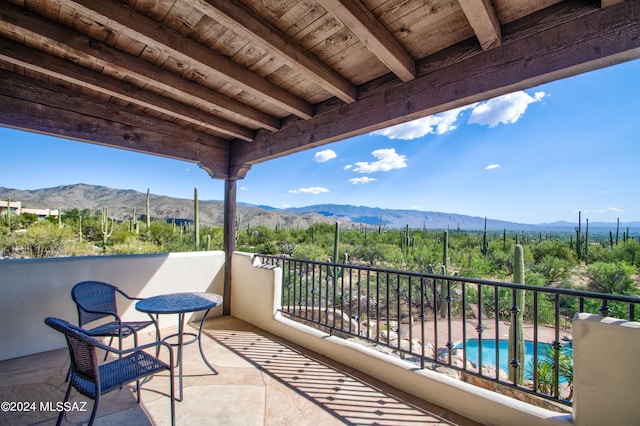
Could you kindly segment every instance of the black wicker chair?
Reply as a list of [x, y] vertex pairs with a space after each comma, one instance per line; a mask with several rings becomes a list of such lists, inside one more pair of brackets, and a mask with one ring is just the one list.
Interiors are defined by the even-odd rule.
[[[158, 340], [159, 332], [157, 323], [150, 321], [123, 322], [118, 314], [117, 293], [129, 300], [142, 300], [138, 298], [131, 297], [115, 286], [104, 282], [96, 281], [83, 281], [76, 284], [71, 291], [71, 295], [77, 307], [78, 315], [78, 325], [82, 328], [86, 328], [85, 325], [97, 320], [107, 317], [113, 317], [112, 321], [87, 329], [90, 335], [96, 337], [110, 337], [109, 346], [113, 343], [114, 338], [119, 338], [119, 349], [122, 350], [122, 339], [134, 334], [134, 346], [137, 345], [137, 332], [153, 324], [156, 328], [156, 340]], [[123, 325], [127, 327], [118, 327]]]
[[[170, 383], [171, 413], [171, 424], [175, 426], [175, 401], [173, 348], [165, 342], [155, 342], [124, 350], [120, 350], [103, 344], [87, 334], [85, 330], [60, 319], [50, 317], [45, 319], [45, 323], [49, 326], [65, 335], [71, 360], [69, 385], [66, 392], [63, 405], [69, 400], [71, 389], [74, 388], [81, 394], [95, 401], [88, 425], [93, 425], [101, 396], [126, 384], [136, 381], [137, 400], [140, 404], [140, 379], [147, 377], [162, 371], [169, 371]], [[162, 345], [167, 348], [170, 362], [166, 363], [144, 351], [144, 349], [154, 347], [159, 349]], [[99, 366], [96, 347], [117, 354], [119, 358]], [[61, 411], [55, 424], [60, 425], [65, 413]]]

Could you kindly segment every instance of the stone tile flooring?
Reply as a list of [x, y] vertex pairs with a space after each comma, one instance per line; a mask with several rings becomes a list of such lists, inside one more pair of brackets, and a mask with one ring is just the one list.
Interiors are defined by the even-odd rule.
[[[402, 392], [352, 369], [290, 344], [233, 317], [221, 317], [207, 321], [203, 334], [203, 349], [219, 374], [213, 374], [203, 362], [196, 345], [185, 346], [184, 359], [184, 400], [176, 403], [176, 424], [181, 425], [309, 425], [317, 426], [347, 424], [368, 425], [472, 425], [476, 423]], [[67, 350], [63, 349], [0, 362], [0, 401], [35, 402], [36, 410], [29, 412], [0, 412], [0, 425], [41, 425], [55, 424], [58, 412], [47, 409], [47, 402], [63, 401], [66, 385], [64, 380], [68, 366]], [[167, 373], [155, 377], [142, 385], [142, 404], [137, 404], [133, 385], [103, 396], [95, 425], [170, 425]], [[68, 412], [63, 424], [87, 424], [92, 406], [89, 400], [85, 412], [77, 411]], [[74, 391], [71, 400], [75, 402], [88, 401]], [[153, 340], [153, 334], [141, 334], [141, 342]], [[176, 331], [168, 328], [161, 333], [167, 335]]]

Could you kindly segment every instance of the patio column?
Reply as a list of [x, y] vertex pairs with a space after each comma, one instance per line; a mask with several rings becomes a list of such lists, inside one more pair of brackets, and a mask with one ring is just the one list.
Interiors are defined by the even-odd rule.
[[224, 228], [223, 247], [225, 254], [225, 264], [223, 302], [223, 315], [230, 315], [231, 301], [232, 263], [233, 252], [236, 250], [236, 209], [237, 205], [236, 200], [237, 185], [235, 179], [225, 179], [225, 186], [224, 209]]

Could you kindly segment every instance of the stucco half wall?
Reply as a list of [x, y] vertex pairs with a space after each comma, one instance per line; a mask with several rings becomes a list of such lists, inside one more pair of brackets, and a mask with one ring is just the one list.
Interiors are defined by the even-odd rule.
[[[9, 259], [0, 261], [0, 322], [0, 360], [18, 357], [65, 347], [65, 342], [61, 335], [44, 324], [44, 319], [51, 315], [77, 324], [77, 311], [70, 295], [71, 289], [75, 283], [86, 280], [104, 281], [116, 285], [130, 296], [142, 298], [162, 294], [187, 291], [223, 293], [225, 255], [221, 251], [164, 254], [56, 258], [44, 259]], [[126, 320], [148, 320], [149, 316], [135, 310], [134, 303], [122, 299], [123, 304], [119, 306], [121, 316]], [[162, 315], [159, 322], [162, 328], [177, 324], [177, 315]], [[222, 307], [213, 309], [209, 316], [222, 315]], [[189, 320], [198, 318], [193, 315]]]
[[560, 425], [573, 424], [571, 415], [561, 414], [544, 409], [468, 384], [429, 370], [418, 369], [413, 365], [374, 350], [322, 332], [285, 318], [278, 312], [280, 306], [282, 269], [260, 265], [249, 253], [235, 253], [233, 257], [232, 270], [233, 282], [231, 300], [231, 311], [233, 316], [246, 321], [278, 336], [368, 374], [400, 389], [481, 423], [489, 425]]
[[638, 359], [640, 352], [640, 323], [604, 317], [591, 314], [577, 313], [573, 321], [574, 385], [574, 409], [575, 423], [581, 426], [620, 425], [640, 424], [640, 397], [638, 393], [640, 363]]

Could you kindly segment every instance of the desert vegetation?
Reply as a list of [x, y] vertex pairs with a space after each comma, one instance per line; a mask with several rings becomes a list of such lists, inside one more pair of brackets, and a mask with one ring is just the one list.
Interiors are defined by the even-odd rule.
[[[638, 268], [640, 264], [640, 242], [626, 230], [612, 230], [607, 233], [587, 233], [579, 223], [574, 233], [449, 230], [446, 243], [443, 230], [417, 229], [393, 229], [382, 226], [356, 225], [339, 229], [333, 224], [317, 223], [305, 228], [270, 227], [248, 223], [244, 228], [238, 228], [236, 246], [238, 250], [265, 254], [282, 255], [306, 260], [339, 262], [409, 271], [452, 274], [472, 278], [510, 280], [513, 275], [513, 251], [516, 244], [522, 245], [526, 271], [525, 282], [530, 285], [576, 288], [598, 292], [631, 295], [638, 295]], [[219, 226], [199, 226], [197, 221], [158, 220], [132, 210], [129, 220], [111, 220], [108, 209], [94, 210], [67, 209], [57, 218], [50, 217], [42, 220], [31, 214], [14, 215], [6, 211], [0, 218], [0, 255], [4, 258], [30, 258], [116, 254], [138, 254], [223, 249], [223, 229]], [[443, 246], [447, 251], [443, 264]], [[197, 195], [193, 206], [197, 212]]]

